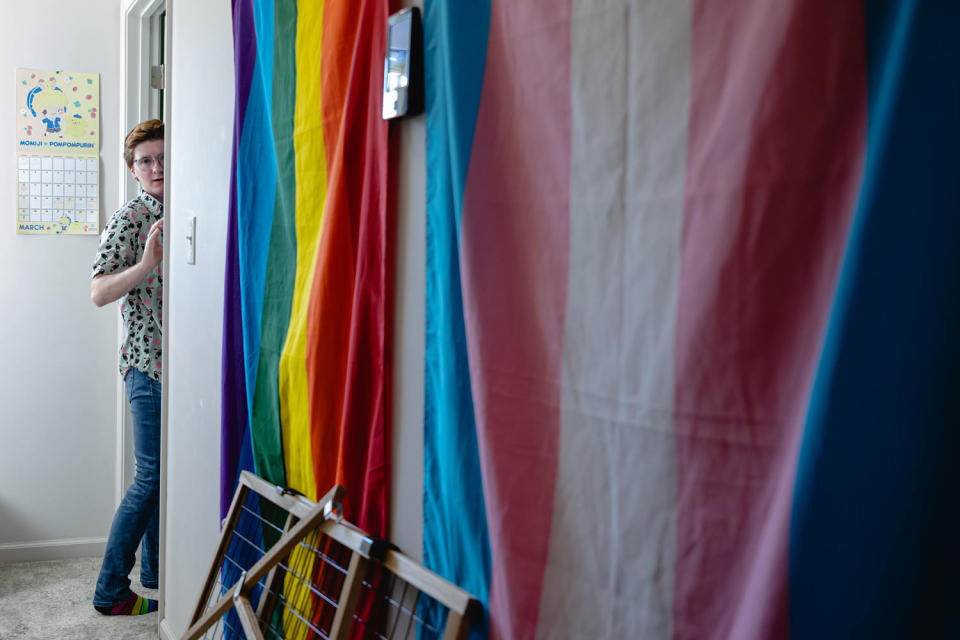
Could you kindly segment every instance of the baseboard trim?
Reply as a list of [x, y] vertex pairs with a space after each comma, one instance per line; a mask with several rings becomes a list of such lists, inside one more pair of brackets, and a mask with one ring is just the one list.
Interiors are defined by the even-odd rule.
[[103, 556], [106, 544], [106, 537], [95, 538], [77, 538], [15, 543], [0, 543], [0, 564], [51, 560], [84, 557]]
[[179, 638], [170, 630], [168, 620], [169, 619], [165, 618], [160, 621], [159, 628], [159, 635], [162, 640], [176, 640]]

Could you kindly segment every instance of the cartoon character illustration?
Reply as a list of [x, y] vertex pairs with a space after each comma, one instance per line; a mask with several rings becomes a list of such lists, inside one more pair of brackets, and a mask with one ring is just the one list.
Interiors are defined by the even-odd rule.
[[58, 222], [60, 226], [62, 231], [66, 231], [69, 227], [73, 220], [65, 214], [64, 214], [59, 218]]
[[67, 97], [60, 88], [56, 86], [56, 78], [52, 77], [47, 80], [40, 79], [37, 86], [30, 90], [27, 96], [27, 107], [33, 116], [41, 119], [44, 129], [44, 137], [50, 134], [56, 134], [62, 138], [61, 120], [65, 117], [67, 110]]
[[70, 117], [66, 117], [64, 120], [64, 128], [69, 137], [80, 138], [86, 134], [88, 126], [87, 122], [80, 114], [74, 114]]

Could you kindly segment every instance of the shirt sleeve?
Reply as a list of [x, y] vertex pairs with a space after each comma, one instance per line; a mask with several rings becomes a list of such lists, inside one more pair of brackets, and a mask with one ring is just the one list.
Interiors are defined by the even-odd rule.
[[115, 212], [102, 232], [92, 272], [92, 277], [102, 274], [111, 274], [125, 269], [136, 264], [139, 245], [139, 227], [131, 217], [131, 210], [128, 205]]

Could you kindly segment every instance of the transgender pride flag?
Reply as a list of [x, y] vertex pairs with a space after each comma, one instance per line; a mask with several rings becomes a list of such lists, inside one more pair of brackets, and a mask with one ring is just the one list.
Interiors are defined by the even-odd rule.
[[938, 638], [960, 636], [960, 532], [955, 515], [960, 476], [960, 2], [931, 0], [426, 0], [428, 214], [424, 561], [488, 603], [488, 632], [495, 638]]

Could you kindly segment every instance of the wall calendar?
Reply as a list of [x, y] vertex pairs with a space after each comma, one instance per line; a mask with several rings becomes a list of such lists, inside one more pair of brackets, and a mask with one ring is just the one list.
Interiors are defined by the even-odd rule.
[[99, 75], [94, 73], [75, 73], [29, 69], [16, 69], [17, 188], [16, 224], [17, 234], [82, 235], [98, 235], [100, 230], [99, 128]]

